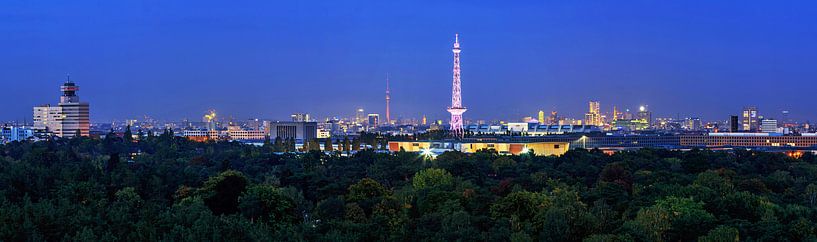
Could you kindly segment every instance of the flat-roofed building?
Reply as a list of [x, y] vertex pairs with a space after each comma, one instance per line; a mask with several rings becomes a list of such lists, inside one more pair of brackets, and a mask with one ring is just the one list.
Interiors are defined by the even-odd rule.
[[316, 139], [318, 134], [317, 129], [317, 122], [290, 122], [276, 121], [269, 123], [269, 135], [272, 140], [278, 137], [284, 140], [292, 138], [296, 140], [296, 142], [302, 142], [308, 140]]
[[524, 153], [532, 152], [536, 155], [547, 156], [553, 155], [560, 156], [567, 152], [570, 148], [570, 142], [512, 142], [490, 141], [482, 142], [478, 141], [389, 141], [389, 150], [393, 152], [401, 151], [412, 152], [422, 152], [432, 150], [457, 150], [466, 153], [473, 153], [482, 150], [494, 150], [500, 154], [511, 155], [518, 155]]
[[74, 137], [78, 134], [82, 136], [88, 136], [90, 133], [89, 103], [81, 102], [76, 93], [80, 87], [68, 79], [61, 87], [62, 95], [57, 106], [47, 105], [37, 106], [33, 108], [33, 113], [34, 129], [40, 132], [48, 131], [59, 137], [66, 138]]

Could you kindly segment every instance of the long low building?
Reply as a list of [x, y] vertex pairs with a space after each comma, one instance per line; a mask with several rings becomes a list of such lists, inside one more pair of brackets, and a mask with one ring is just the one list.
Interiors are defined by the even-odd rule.
[[553, 155], [558, 156], [562, 155], [570, 149], [570, 142], [514, 142], [480, 141], [389, 141], [389, 150], [393, 152], [401, 151], [414, 152], [440, 151], [455, 150], [467, 153], [473, 153], [483, 149], [494, 150], [501, 154], [514, 155], [531, 152], [536, 155], [549, 156]]
[[556, 135], [561, 134], [584, 133], [601, 132], [602, 130], [600, 127], [592, 125], [550, 125], [534, 123], [506, 123], [508, 124], [490, 125], [485, 124], [479, 125], [475, 124], [464, 126], [465, 130], [475, 134], [493, 134], [522, 133], [528, 136]]
[[585, 135], [575, 134], [526, 137], [522, 136], [509, 136], [492, 138], [498, 142], [570, 142], [572, 148], [605, 149], [653, 147], [654, 148], [800, 148], [817, 149], [817, 135], [813, 134], [791, 135], [783, 135], [764, 133], [719, 133], [685, 134], [678, 135], [666, 134], [611, 135], [599, 133]]

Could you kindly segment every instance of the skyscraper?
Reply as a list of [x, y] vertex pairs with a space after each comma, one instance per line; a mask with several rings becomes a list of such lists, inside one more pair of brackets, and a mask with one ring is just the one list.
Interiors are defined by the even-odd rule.
[[742, 113], [742, 129], [743, 131], [754, 132], [758, 131], [759, 126], [758, 117], [758, 112], [757, 107], [753, 106], [747, 106], [749, 107], [745, 107]]
[[452, 105], [446, 110], [451, 113], [450, 128], [452, 135], [460, 138], [464, 133], [462, 115], [467, 109], [462, 106], [461, 93], [460, 66], [460, 55], [461, 49], [458, 40], [458, 33], [455, 36], [455, 42], [452, 51], [454, 55], [453, 77], [452, 84]]
[[589, 104], [589, 109], [588, 111], [585, 115], [585, 119], [584, 123], [587, 125], [594, 125], [599, 126], [603, 125], [601, 118], [600, 109], [600, 103], [597, 101], [590, 101]]
[[639, 107], [639, 111], [637, 114], [637, 119], [639, 119], [645, 121], [649, 125], [647, 126], [651, 126], [652, 122], [652, 115], [651, 111], [648, 110], [646, 106], [643, 105]]
[[377, 114], [368, 114], [368, 125], [372, 128], [377, 127], [379, 124], [379, 115]]
[[740, 131], [739, 126], [740, 126], [739, 117], [735, 115], [733, 115], [731, 116], [730, 117], [729, 123], [730, 127], [730, 132], [738, 132]]
[[363, 124], [365, 120], [364, 111], [364, 109], [362, 108], [358, 108], [356, 111], [355, 118], [355, 122], [359, 124]]
[[61, 87], [62, 96], [60, 97], [60, 101], [57, 106], [45, 105], [33, 107], [33, 111], [34, 129], [40, 131], [49, 131], [59, 137], [65, 138], [74, 137], [78, 134], [82, 136], [88, 136], [90, 131], [89, 107], [89, 103], [82, 103], [76, 93], [79, 89], [79, 86], [72, 82], [69, 77]]
[[545, 114], [543, 110], [540, 110], [538, 113], [538, 118], [539, 124], [545, 124]]

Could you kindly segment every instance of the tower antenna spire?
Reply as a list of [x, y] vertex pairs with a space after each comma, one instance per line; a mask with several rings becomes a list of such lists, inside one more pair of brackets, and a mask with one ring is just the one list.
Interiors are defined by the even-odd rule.
[[451, 113], [450, 128], [451, 133], [454, 137], [461, 138], [464, 136], [463, 122], [462, 115], [467, 109], [462, 106], [461, 92], [460, 65], [460, 51], [461, 53], [460, 45], [458, 41], [458, 32], [455, 36], [455, 42], [452, 50], [454, 57], [452, 85], [452, 101], [451, 106], [446, 110]]
[[387, 124], [391, 124], [390, 113], [390, 93], [389, 78], [389, 74], [387, 71], [386, 76], [386, 90], [385, 94], [386, 108], [386, 112], [385, 112]]

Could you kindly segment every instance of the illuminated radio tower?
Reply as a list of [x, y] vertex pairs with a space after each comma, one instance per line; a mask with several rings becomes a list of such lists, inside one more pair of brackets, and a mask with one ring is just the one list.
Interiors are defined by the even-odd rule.
[[391, 124], [390, 113], [390, 94], [389, 81], [389, 77], [387, 73], [386, 80], [386, 90], [385, 95], [386, 107], [386, 111], [385, 113], [387, 124]]
[[451, 113], [450, 128], [452, 135], [456, 137], [461, 137], [464, 135], [462, 115], [467, 109], [462, 106], [461, 93], [460, 66], [460, 60], [459, 60], [461, 49], [458, 40], [458, 34], [456, 34], [454, 46], [452, 50], [454, 54], [453, 79], [452, 96], [452, 105], [446, 110]]

